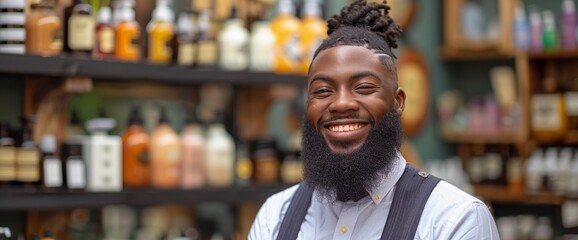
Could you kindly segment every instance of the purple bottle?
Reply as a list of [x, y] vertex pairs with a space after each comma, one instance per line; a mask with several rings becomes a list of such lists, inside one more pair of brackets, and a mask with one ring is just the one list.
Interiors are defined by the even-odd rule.
[[542, 35], [543, 35], [541, 15], [537, 9], [532, 9], [530, 15], [530, 25], [531, 29], [530, 31], [531, 35], [530, 42], [530, 47], [531, 51], [536, 52], [541, 52], [543, 49], [543, 40]]
[[562, 45], [564, 49], [569, 50], [576, 48], [576, 26], [577, 22], [576, 10], [574, 0], [564, 0], [562, 8], [562, 17], [561, 21], [562, 25]]

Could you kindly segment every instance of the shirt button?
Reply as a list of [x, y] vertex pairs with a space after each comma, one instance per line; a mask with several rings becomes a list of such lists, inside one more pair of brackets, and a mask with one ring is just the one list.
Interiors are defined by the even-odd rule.
[[347, 233], [348, 229], [347, 226], [343, 225], [340, 229], [340, 230], [343, 234]]
[[379, 195], [374, 195], [373, 199], [375, 200], [373, 201], [379, 201], [380, 197]]

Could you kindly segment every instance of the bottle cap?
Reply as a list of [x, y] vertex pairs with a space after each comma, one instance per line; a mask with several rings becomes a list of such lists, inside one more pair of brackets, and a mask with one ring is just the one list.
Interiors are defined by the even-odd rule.
[[107, 6], [104, 6], [100, 8], [98, 15], [98, 21], [101, 23], [110, 23], [112, 18], [112, 13], [111, 8]]
[[131, 111], [128, 123], [130, 125], [135, 124], [142, 125], [143, 123], [143, 121], [140, 112], [139, 108], [135, 106], [133, 106], [131, 110]]
[[315, 16], [319, 17], [321, 14], [321, 12], [319, 0], [306, 0], [308, 1], [304, 1], [304, 8], [303, 10], [304, 16]]
[[184, 12], [180, 14], [179, 15], [177, 22], [177, 31], [180, 33], [192, 33], [195, 31], [194, 26], [193, 20], [191, 17], [191, 13], [189, 12]]
[[41, 143], [40, 147], [42, 152], [45, 153], [55, 153], [56, 149], [56, 139], [54, 135], [52, 134], [44, 134], [41, 139]]
[[174, 15], [173, 11], [169, 8], [168, 3], [168, 2], [163, 0], [159, 0], [155, 9], [153, 10], [152, 19], [156, 21], [162, 21], [172, 23], [174, 22]]
[[163, 123], [168, 123], [169, 121], [167, 116], [167, 112], [165, 107], [161, 107], [160, 110], [160, 114], [158, 123], [160, 124]]
[[564, 0], [563, 5], [563, 12], [566, 13], [574, 13], [576, 11], [575, 6], [574, 0]]
[[278, 10], [279, 14], [285, 14], [294, 15], [295, 8], [294, 7], [292, 0], [280, 0], [279, 2], [279, 6]]

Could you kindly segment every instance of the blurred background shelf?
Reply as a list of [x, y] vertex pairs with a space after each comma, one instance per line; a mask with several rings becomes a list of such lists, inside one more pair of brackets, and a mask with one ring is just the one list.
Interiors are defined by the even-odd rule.
[[223, 202], [227, 203], [262, 202], [268, 197], [275, 193], [290, 187], [290, 185], [265, 185], [261, 186], [217, 188], [206, 188], [195, 190], [184, 190], [176, 189], [172, 190], [150, 189], [126, 189], [121, 192], [72, 192], [65, 190], [54, 190], [50, 191], [39, 189], [27, 189], [23, 188], [13, 189], [0, 189], [0, 210], [16, 211], [33, 209], [38, 210], [85, 208], [97, 208], [112, 204], [124, 204], [134, 206], [166, 205], [175, 204], [192, 205], [203, 202]]
[[513, 191], [505, 186], [485, 185], [477, 184], [479, 185], [474, 185], [474, 195], [481, 197], [485, 201], [505, 203], [514, 203], [530, 205], [559, 205], [564, 203], [569, 198], [565, 196], [561, 195], [557, 195], [550, 193], [528, 194], [523, 191]]
[[132, 82], [150, 82], [199, 84], [208, 83], [228, 83], [238, 85], [257, 85], [277, 83], [306, 85], [306, 77], [294, 74], [278, 74], [267, 72], [237, 71], [225, 71], [214, 68], [203, 69], [199, 68], [189, 68], [172, 65], [162, 65], [139, 62], [135, 63], [112, 60], [99, 60], [87, 59], [63, 56], [49, 57], [45, 57], [32, 55], [22, 55], [0, 54], [0, 73], [27, 76], [62, 77], [69, 77], [73, 76], [90, 77], [99, 80], [108, 80]]
[[510, 131], [495, 131], [487, 133], [475, 133], [465, 132], [442, 128], [441, 131], [442, 138], [449, 142], [462, 143], [468, 143], [491, 144], [513, 144], [519, 142], [519, 138], [516, 132]]

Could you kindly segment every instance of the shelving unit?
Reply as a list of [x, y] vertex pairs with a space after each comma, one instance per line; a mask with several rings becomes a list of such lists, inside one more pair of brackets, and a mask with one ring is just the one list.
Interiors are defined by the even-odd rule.
[[542, 204], [558, 205], [562, 204], [567, 200], [576, 198], [569, 198], [565, 196], [550, 193], [528, 194], [523, 191], [514, 191], [508, 188], [503, 186], [487, 185], [474, 185], [474, 194], [482, 198], [486, 201], [492, 202], [507, 203], [519, 203], [527, 205], [544, 205]]
[[207, 69], [189, 68], [172, 65], [161, 65], [142, 62], [124, 62], [113, 60], [97, 60], [82, 58], [61, 56], [47, 57], [28, 55], [20, 55], [0, 54], [0, 73], [27, 76], [58, 77], [71, 77], [75, 76], [90, 77], [96, 80], [127, 82], [146, 82], [192, 84], [217, 83], [226, 83], [238, 85], [260, 85], [277, 83], [302, 85], [306, 85], [306, 76], [289, 74], [283, 75], [267, 72], [235, 71], [225, 71], [214, 68]]
[[207, 188], [192, 190], [168, 189], [126, 189], [121, 192], [72, 192], [65, 190], [56, 190], [50, 191], [39, 189], [0, 189], [0, 211], [39, 210], [69, 209], [82, 207], [83, 208], [97, 208], [112, 204], [124, 204], [134, 206], [145, 206], [171, 204], [176, 204], [191, 205], [203, 202], [223, 202], [232, 204], [236, 204], [246, 202], [263, 202], [269, 196], [291, 186], [280, 184], [278, 185], [269, 185], [245, 187]]

